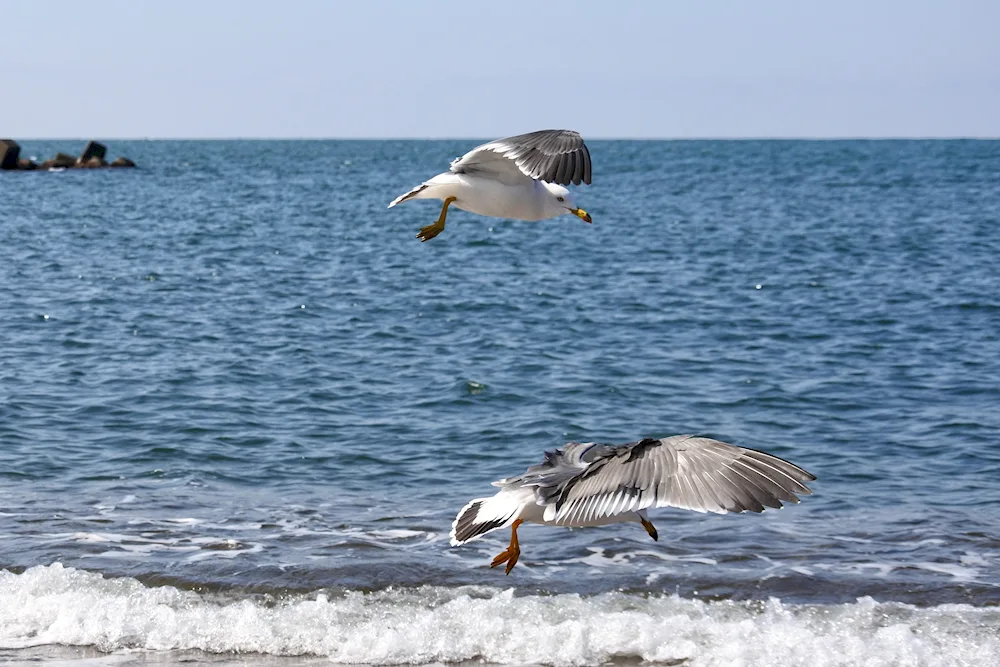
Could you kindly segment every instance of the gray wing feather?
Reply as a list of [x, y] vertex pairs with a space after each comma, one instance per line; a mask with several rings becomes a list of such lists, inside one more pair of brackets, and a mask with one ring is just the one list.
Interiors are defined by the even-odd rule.
[[536, 502], [546, 507], [546, 519], [559, 523], [586, 523], [625, 512], [657, 507], [670, 506], [702, 512], [761, 512], [768, 508], [780, 508], [784, 502], [797, 503], [800, 496], [812, 493], [804, 483], [816, 479], [813, 475], [789, 462], [765, 453], [701, 437], [682, 435], [657, 440], [649, 439], [617, 446], [573, 442], [554, 452], [547, 452], [544, 463], [531, 467], [524, 475], [495, 484], [515, 483], [534, 488]]
[[499, 155], [513, 162], [519, 171], [529, 178], [564, 185], [585, 183], [590, 185], [592, 174], [591, 158], [588, 149], [578, 132], [567, 130], [543, 130], [492, 141], [477, 147], [452, 163], [451, 170], [456, 173], [466, 173], [472, 171], [503, 171], [503, 166], [497, 163], [495, 156]]
[[511, 478], [507, 478], [493, 482], [494, 486], [504, 487], [509, 486], [535, 486], [537, 495], [539, 490], [543, 493], [556, 490], [588, 467], [591, 460], [604, 454], [612, 448], [594, 443], [581, 443], [573, 441], [554, 451], [545, 451], [543, 463], [529, 467], [524, 474]]

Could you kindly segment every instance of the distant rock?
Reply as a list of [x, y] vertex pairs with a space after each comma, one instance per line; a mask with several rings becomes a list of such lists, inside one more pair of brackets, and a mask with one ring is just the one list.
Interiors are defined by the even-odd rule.
[[54, 158], [44, 161], [41, 165], [41, 169], [60, 168], [71, 168], [76, 166], [76, 158], [64, 153], [58, 152]]
[[110, 167], [123, 168], [136, 168], [136, 163], [126, 157], [118, 157], [110, 166], [105, 159], [107, 148], [102, 144], [95, 141], [89, 141], [79, 157], [60, 152], [50, 159], [46, 160], [40, 164], [28, 159], [20, 159], [20, 146], [16, 141], [9, 139], [0, 139], [0, 169], [7, 170], [41, 170], [74, 168], [93, 169]]
[[77, 161], [79, 166], [88, 166], [92, 158], [96, 158], [101, 162], [103, 162], [106, 154], [106, 147], [101, 143], [94, 141], [89, 141]]
[[99, 157], [94, 156], [82, 162], [80, 158], [77, 159], [75, 167], [79, 168], [98, 168], [107, 167], [109, 164]]
[[0, 139], [0, 169], [5, 170], [13, 170], [18, 168], [18, 163], [20, 148], [19, 144], [11, 139]]

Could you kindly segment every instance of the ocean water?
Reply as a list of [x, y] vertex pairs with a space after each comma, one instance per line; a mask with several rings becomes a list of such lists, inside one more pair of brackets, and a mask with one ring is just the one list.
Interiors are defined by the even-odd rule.
[[[593, 141], [594, 185], [576, 190], [594, 225], [569, 217], [538, 223], [486, 219], [452, 209], [445, 233], [423, 245], [413, 235], [439, 213], [434, 202], [385, 205], [477, 141], [108, 141], [110, 153], [136, 159], [140, 169], [0, 174], [0, 658], [16, 664], [346, 664], [995, 665], [1000, 656], [1000, 141]], [[522, 559], [509, 577], [487, 565], [508, 541], [506, 532], [454, 549], [446, 537], [457, 509], [568, 440], [620, 441], [695, 432], [783, 456], [819, 476], [800, 505], [758, 515], [715, 516], [662, 508], [652, 513], [659, 543], [634, 524], [577, 530], [527, 525], [521, 531]], [[21, 141], [26, 157], [76, 151], [84, 142]]]

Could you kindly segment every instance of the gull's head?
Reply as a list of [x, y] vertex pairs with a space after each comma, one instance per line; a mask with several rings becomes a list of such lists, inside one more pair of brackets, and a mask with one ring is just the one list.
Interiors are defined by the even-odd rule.
[[560, 215], [568, 213], [575, 215], [585, 222], [590, 223], [592, 222], [591, 216], [585, 211], [577, 207], [569, 190], [561, 185], [542, 182], [550, 196], [547, 204], [547, 208], [551, 209], [554, 215]]

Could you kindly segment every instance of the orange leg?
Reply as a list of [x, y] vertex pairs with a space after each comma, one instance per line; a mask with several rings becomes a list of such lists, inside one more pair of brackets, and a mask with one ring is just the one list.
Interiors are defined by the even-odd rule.
[[508, 548], [503, 552], [495, 557], [491, 564], [491, 568], [495, 567], [505, 562], [507, 563], [505, 574], [509, 574], [518, 561], [520, 554], [519, 542], [517, 535], [517, 528], [523, 523], [523, 519], [516, 519], [512, 525], [512, 530], [510, 543]]
[[435, 223], [421, 228], [416, 237], [425, 242], [436, 236], [444, 229], [448, 207], [458, 198], [454, 197], [449, 197], [444, 200], [443, 207], [438, 219]]

